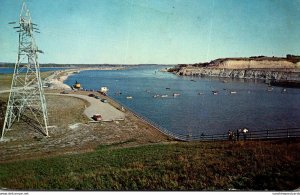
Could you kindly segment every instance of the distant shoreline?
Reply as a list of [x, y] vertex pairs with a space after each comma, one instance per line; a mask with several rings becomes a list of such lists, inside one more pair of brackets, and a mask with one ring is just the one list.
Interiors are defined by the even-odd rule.
[[[109, 67], [113, 67], [130, 66], [147, 66], [151, 65], [164, 66], [174, 66], [178, 64], [40, 64], [40, 68], [96, 68]], [[16, 63], [4, 63], [0, 62], [0, 68], [14, 68], [15, 64]]]
[[99, 70], [103, 71], [112, 70], [122, 70], [126, 68], [127, 67], [98, 67], [90, 68], [86, 67], [88, 68], [75, 68], [64, 70], [60, 70], [54, 71], [52, 75], [51, 75], [45, 79], [44, 84], [48, 86], [51, 89], [61, 89], [66, 90], [71, 89], [71, 86], [68, 85], [63, 82], [71, 75], [80, 73], [81, 71], [94, 70]]

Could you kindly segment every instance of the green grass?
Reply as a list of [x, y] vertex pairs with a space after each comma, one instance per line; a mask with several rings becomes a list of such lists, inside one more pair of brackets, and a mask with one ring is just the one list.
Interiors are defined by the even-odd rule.
[[12, 77], [12, 75], [6, 74], [0, 74], [0, 80], [1, 84], [0, 86], [0, 90], [5, 90], [10, 89]]
[[300, 168], [299, 163], [299, 143], [290, 144], [273, 142], [258, 143], [234, 144], [223, 142], [202, 142], [198, 143], [186, 143], [151, 145], [129, 148], [115, 148], [114, 146], [102, 145], [94, 152], [83, 154], [72, 155], [43, 159], [0, 164], [0, 187], [15, 189], [67, 190], [71, 189], [80, 190], [224, 190], [233, 189], [248, 190], [291, 190], [299, 187]]
[[[6, 90], [10, 89], [12, 80], [12, 74], [0, 74], [0, 90]], [[54, 72], [52, 71], [47, 71], [45, 72], [41, 72], [41, 78], [43, 79], [49, 76]]]

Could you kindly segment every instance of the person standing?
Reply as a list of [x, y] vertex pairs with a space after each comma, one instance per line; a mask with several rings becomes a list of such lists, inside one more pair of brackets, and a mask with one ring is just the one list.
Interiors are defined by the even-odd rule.
[[237, 141], [239, 141], [240, 134], [242, 133], [242, 129], [238, 128], [240, 129], [237, 129], [236, 133], [237, 137]]
[[244, 128], [242, 132], [243, 132], [243, 137], [245, 142], [247, 138], [247, 134], [249, 130], [246, 128]]
[[229, 141], [232, 140], [232, 131], [230, 130], [228, 130], [228, 139]]

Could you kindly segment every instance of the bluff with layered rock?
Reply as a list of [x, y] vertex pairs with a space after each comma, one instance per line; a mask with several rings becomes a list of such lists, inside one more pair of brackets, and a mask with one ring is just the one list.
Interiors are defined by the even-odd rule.
[[212, 61], [208, 63], [201, 63], [188, 65], [186, 64], [179, 65], [174, 68], [169, 70], [169, 72], [173, 72], [179, 75], [188, 76], [210, 76], [226, 78], [254, 79], [288, 80], [295, 81], [300, 81], [300, 57], [296, 56], [287, 55], [287, 58], [266, 57], [262, 56], [258, 57], [242, 58], [227, 58], [219, 59]]

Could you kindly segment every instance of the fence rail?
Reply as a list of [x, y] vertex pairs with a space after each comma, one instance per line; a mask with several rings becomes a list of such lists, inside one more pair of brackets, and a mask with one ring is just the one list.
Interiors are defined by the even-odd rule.
[[[174, 139], [182, 141], [215, 141], [226, 140], [228, 139], [228, 135], [227, 133], [219, 134], [215, 134], [207, 135], [203, 134], [199, 135], [187, 134], [181, 134], [172, 132], [162, 127], [156, 123], [142, 116], [131, 109], [125, 106], [118, 101], [111, 97], [108, 97], [124, 108], [129, 111], [138, 118], [156, 129], [162, 133]], [[284, 128], [280, 129], [275, 129], [255, 130], [251, 130], [245, 135], [245, 139], [250, 140], [256, 140], [277, 139], [298, 138], [300, 137], [300, 128]], [[240, 141], [244, 139], [244, 135], [241, 133], [239, 137]], [[236, 132], [235, 133], [234, 131], [235, 135], [234, 139], [237, 139]]]

